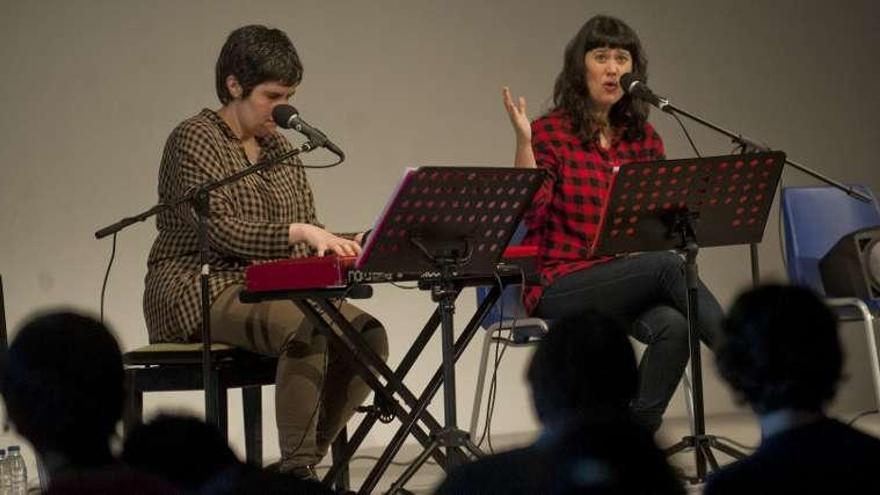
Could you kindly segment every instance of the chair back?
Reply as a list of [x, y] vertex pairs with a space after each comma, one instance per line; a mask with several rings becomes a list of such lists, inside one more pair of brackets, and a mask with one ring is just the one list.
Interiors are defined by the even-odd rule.
[[[522, 285], [509, 285], [504, 290], [501, 296], [483, 320], [481, 326], [486, 329], [504, 320], [516, 319], [520, 319], [528, 317], [526, 310], [522, 302]], [[520, 244], [525, 236], [527, 229], [524, 223], [520, 223], [511, 239], [509, 246], [515, 246]], [[482, 303], [488, 295], [492, 287], [477, 287], [476, 292], [478, 306]]]
[[825, 295], [818, 263], [841, 238], [850, 233], [864, 228], [880, 225], [880, 210], [875, 197], [868, 187], [861, 185], [854, 185], [855, 189], [871, 198], [871, 202], [867, 203], [851, 197], [836, 188], [828, 186], [808, 187], [787, 187], [782, 189], [781, 208], [784, 227], [784, 236], [785, 258], [788, 275], [791, 283], [811, 288], [820, 294]]

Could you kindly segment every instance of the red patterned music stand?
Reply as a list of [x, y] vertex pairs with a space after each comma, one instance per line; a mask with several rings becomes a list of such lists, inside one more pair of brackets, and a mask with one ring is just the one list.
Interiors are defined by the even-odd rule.
[[422, 167], [408, 170], [385, 207], [369, 237], [357, 264], [357, 269], [368, 272], [400, 272], [420, 274], [437, 270], [437, 266], [432, 257], [440, 251], [457, 254], [460, 259], [455, 269], [458, 275], [492, 273], [541, 181], [544, 174], [535, 169], [476, 167]]
[[779, 152], [627, 164], [621, 166], [614, 178], [593, 248], [593, 255], [606, 255], [635, 252], [680, 249], [682, 245], [679, 235], [670, 235], [670, 224], [676, 216], [684, 212], [697, 215], [693, 222], [694, 233], [698, 238], [700, 247], [722, 246], [760, 242], [784, 162], [785, 153]]
[[[481, 454], [466, 432], [457, 427], [455, 393], [453, 323], [454, 303], [458, 290], [455, 285], [456, 277], [477, 275], [492, 276], [504, 250], [543, 179], [543, 172], [536, 169], [473, 167], [422, 167], [408, 170], [380, 217], [368, 239], [357, 265], [358, 269], [367, 272], [396, 272], [421, 274], [420, 286], [431, 290], [432, 300], [438, 304], [441, 317], [441, 337], [445, 424], [432, 438], [432, 443], [410, 465], [390, 488], [389, 493], [394, 493], [401, 489], [437, 448], [446, 447], [447, 453], [445, 470], [465, 462], [463, 447], [476, 457]], [[387, 466], [378, 466], [379, 472]]]

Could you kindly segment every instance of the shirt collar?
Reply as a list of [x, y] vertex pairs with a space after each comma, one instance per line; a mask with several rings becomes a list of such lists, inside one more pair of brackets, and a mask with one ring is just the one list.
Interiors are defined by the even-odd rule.
[[205, 118], [218, 127], [228, 140], [239, 140], [231, 128], [219, 114], [213, 110], [205, 108], [200, 112], [199, 116]]
[[[263, 157], [271, 157], [283, 151], [282, 138], [277, 131], [273, 131], [270, 135], [264, 136], [254, 136], [262, 150]], [[236, 141], [240, 141], [231, 128], [221, 116], [216, 111], [206, 108], [200, 112], [200, 116], [205, 118], [218, 127], [227, 139]]]

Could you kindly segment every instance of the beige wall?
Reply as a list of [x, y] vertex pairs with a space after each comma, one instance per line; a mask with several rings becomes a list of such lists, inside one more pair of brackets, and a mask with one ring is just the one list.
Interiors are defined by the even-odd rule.
[[[293, 102], [309, 121], [325, 130], [350, 156], [342, 167], [310, 173], [322, 220], [336, 230], [350, 230], [371, 224], [404, 167], [418, 165], [506, 165], [512, 161], [512, 135], [500, 103], [499, 88], [506, 84], [527, 97], [533, 117], [546, 107], [565, 44], [588, 16], [601, 11], [625, 18], [640, 32], [651, 61], [651, 86], [684, 108], [784, 149], [790, 156], [839, 179], [880, 187], [880, 175], [874, 162], [878, 137], [878, 100], [875, 86], [878, 7], [871, 1], [828, 2], [688, 1], [657, 2], [611, 1], [396, 1], [348, 2], [279, 0], [262, 2], [6, 1], [0, 3], [0, 54], [5, 66], [0, 81], [3, 121], [0, 137], [0, 269], [5, 283], [9, 324], [14, 327], [34, 308], [63, 304], [95, 311], [111, 244], [91, 237], [97, 228], [147, 208], [155, 201], [157, 167], [165, 137], [176, 123], [203, 108], [218, 106], [213, 91], [213, 63], [227, 32], [243, 23], [269, 23], [290, 33], [305, 63], [305, 79]], [[151, 221], [122, 232], [108, 291], [107, 314], [126, 350], [146, 343], [140, 303], [146, 256], [156, 229]], [[382, 287], [365, 306], [380, 316], [390, 329], [392, 363], [399, 361], [432, 306], [427, 294]], [[504, 361], [494, 431], [530, 431], [535, 425], [521, 377], [528, 352], [510, 351]], [[706, 249], [699, 260], [703, 276], [725, 305], [750, 281], [746, 247]], [[849, 339], [855, 362], [841, 403], [850, 411], [871, 405], [861, 339]], [[479, 346], [473, 345], [458, 367], [461, 424], [467, 426]], [[671, 159], [693, 155], [676, 124], [665, 115], [651, 117], [663, 136]], [[762, 272], [769, 277], [782, 277], [775, 216], [761, 247]], [[708, 364], [707, 397], [709, 413], [732, 411], [734, 406]], [[169, 394], [147, 400], [147, 410], [166, 407], [200, 410], [200, 394]], [[436, 340], [411, 374], [414, 388], [424, 384], [440, 360]], [[724, 154], [731, 149], [726, 141], [689, 124], [703, 154]], [[382, 426], [366, 440], [371, 446], [385, 443], [394, 430]], [[459, 323], [474, 309], [470, 293], [458, 308]], [[273, 428], [267, 427], [267, 456], [277, 455]], [[788, 185], [811, 182], [792, 171], [784, 179]], [[669, 414], [683, 415], [681, 401], [675, 401]], [[314, 154], [309, 161], [327, 163], [329, 156]], [[273, 422], [272, 407], [267, 403], [267, 425]], [[234, 410], [232, 432], [239, 428]]]

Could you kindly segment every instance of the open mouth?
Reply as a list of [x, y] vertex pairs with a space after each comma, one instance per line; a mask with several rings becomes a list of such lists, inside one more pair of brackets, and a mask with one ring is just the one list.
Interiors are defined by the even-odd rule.
[[608, 91], [613, 91], [617, 90], [619, 86], [617, 82], [605, 82], [602, 87]]

